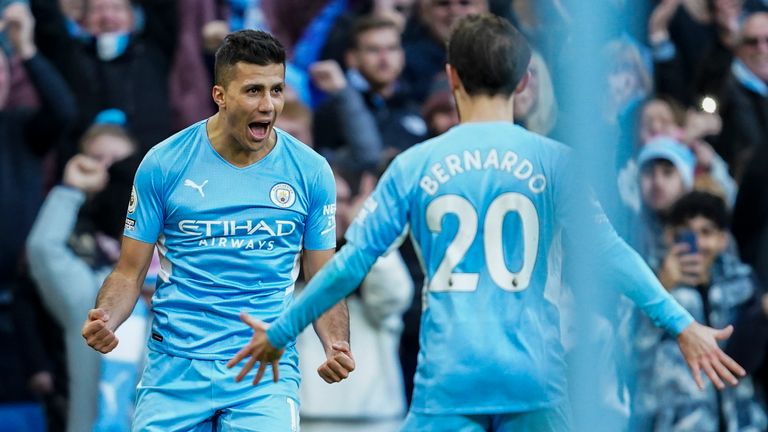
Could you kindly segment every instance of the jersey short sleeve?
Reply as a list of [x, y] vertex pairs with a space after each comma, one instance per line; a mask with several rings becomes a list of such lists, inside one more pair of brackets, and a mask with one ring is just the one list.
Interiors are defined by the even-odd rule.
[[406, 230], [409, 217], [410, 197], [408, 183], [404, 176], [403, 157], [398, 157], [391, 164], [380, 180], [373, 193], [365, 202], [345, 235], [346, 240], [376, 257], [387, 253], [392, 244], [399, 240]]
[[156, 243], [163, 227], [164, 216], [163, 193], [163, 173], [154, 151], [150, 151], [145, 157], [139, 167], [135, 176], [127, 213], [124, 231], [124, 236], [147, 243]]
[[310, 188], [310, 203], [304, 237], [304, 248], [310, 250], [321, 250], [334, 249], [336, 245], [336, 223], [335, 219], [336, 209], [336, 191], [334, 175], [328, 164], [324, 163]]

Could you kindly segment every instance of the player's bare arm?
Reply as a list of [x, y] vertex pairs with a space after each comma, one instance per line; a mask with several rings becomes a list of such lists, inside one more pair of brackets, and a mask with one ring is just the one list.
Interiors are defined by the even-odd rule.
[[[317, 368], [319, 376], [329, 383], [339, 382], [348, 377], [355, 367], [355, 363], [351, 351], [349, 341], [349, 316], [346, 301], [342, 300], [325, 313], [312, 324], [323, 346], [327, 360]], [[303, 267], [307, 283], [333, 256], [335, 250], [306, 250], [303, 257]]]
[[154, 245], [135, 240], [127, 237], [123, 237], [120, 257], [114, 269], [105, 280], [98, 294], [95, 307], [90, 310], [82, 329], [82, 334], [89, 346], [102, 353], [107, 353], [111, 351], [117, 346], [119, 341], [115, 335], [116, 330], [130, 315], [140, 294], [141, 287], [151, 261]]

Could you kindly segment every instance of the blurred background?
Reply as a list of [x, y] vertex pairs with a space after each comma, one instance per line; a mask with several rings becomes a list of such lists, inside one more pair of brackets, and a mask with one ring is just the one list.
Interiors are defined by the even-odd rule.
[[[120, 350], [101, 357], [83, 344], [79, 330], [102, 281], [117, 259], [121, 230], [135, 168], [148, 149], [171, 134], [216, 112], [210, 96], [214, 52], [229, 32], [251, 27], [276, 34], [288, 51], [286, 104], [277, 125], [327, 157], [337, 178], [338, 240], [390, 161], [402, 151], [452, 127], [459, 119], [444, 72], [445, 43], [453, 23], [467, 14], [490, 12], [508, 19], [524, 33], [534, 49], [528, 85], [515, 99], [515, 123], [576, 148], [575, 161], [618, 233], [640, 253], [672, 295], [700, 321], [719, 328], [734, 323], [737, 332], [723, 346], [750, 374], [736, 389], [697, 391], [673, 338], [656, 329], [610, 286], [589, 273], [600, 264], [570, 257], [564, 243], [563, 284], [547, 293], [563, 314], [561, 328], [570, 366], [575, 431], [768, 431], [765, 402], [768, 337], [768, 135], [768, 0], [255, 0], [0, 0], [0, 296], [0, 431], [122, 431], [130, 428], [135, 385], [141, 369], [157, 264], [150, 273], [135, 313], [120, 330]], [[350, 300], [351, 330], [360, 369], [330, 397], [312, 369], [305, 372], [302, 393], [302, 428], [307, 431], [394, 431], [407, 410], [416, 363], [423, 274], [409, 241], [395, 254], [379, 262]], [[301, 337], [298, 344], [309, 359], [320, 348], [316, 338]]]

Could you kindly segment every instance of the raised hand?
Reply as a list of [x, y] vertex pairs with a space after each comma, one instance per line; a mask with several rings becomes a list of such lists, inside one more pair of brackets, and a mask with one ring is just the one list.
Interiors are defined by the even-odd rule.
[[103, 190], [107, 183], [108, 179], [108, 174], [105, 166], [94, 159], [84, 155], [80, 154], [70, 159], [65, 167], [63, 179], [64, 184], [81, 190], [87, 193], [94, 193]]
[[355, 369], [355, 362], [350, 349], [349, 343], [345, 341], [334, 342], [331, 347], [326, 353], [327, 359], [317, 370], [319, 376], [328, 383], [332, 383], [339, 382], [347, 378], [351, 372]]
[[256, 362], [259, 362], [259, 367], [257, 373], [252, 382], [253, 385], [257, 385], [265, 373], [267, 364], [272, 364], [273, 381], [277, 382], [279, 378], [279, 360], [285, 349], [277, 349], [271, 345], [267, 337], [266, 332], [268, 324], [253, 318], [244, 312], [241, 312], [240, 316], [241, 320], [250, 326], [254, 332], [250, 342], [237, 353], [226, 365], [230, 369], [246, 358], [250, 358], [235, 379], [239, 383], [252, 369]]
[[712, 328], [693, 322], [678, 337], [678, 345], [690, 369], [694, 379], [699, 389], [704, 390], [704, 385], [701, 375], [702, 369], [716, 387], [721, 390], [725, 387], [723, 379], [733, 386], [738, 384], [737, 376], [742, 377], [746, 375], [745, 371], [740, 365], [721, 350], [717, 344], [717, 340], [726, 340], [733, 333], [733, 327], [729, 326], [720, 330]]
[[37, 50], [34, 41], [34, 28], [35, 22], [28, 5], [20, 2], [15, 2], [8, 5], [0, 14], [0, 31], [5, 30], [12, 45], [15, 51], [25, 60], [34, 56]]
[[82, 335], [89, 346], [98, 351], [105, 354], [113, 350], [118, 345], [119, 341], [108, 324], [109, 322], [109, 315], [104, 309], [91, 309], [88, 314], [88, 317], [82, 329]]
[[310, 66], [309, 73], [312, 80], [317, 87], [323, 91], [330, 94], [336, 93], [344, 89], [347, 85], [347, 81], [344, 73], [338, 63], [334, 60], [325, 60], [314, 63]]
[[669, 24], [681, 3], [681, 0], [662, 0], [653, 10], [649, 19], [648, 29], [650, 41], [657, 43], [669, 39]]

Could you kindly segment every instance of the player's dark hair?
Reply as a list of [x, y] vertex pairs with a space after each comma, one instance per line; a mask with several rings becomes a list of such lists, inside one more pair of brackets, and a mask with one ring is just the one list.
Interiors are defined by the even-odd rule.
[[729, 225], [729, 214], [725, 203], [722, 198], [707, 192], [693, 191], [681, 197], [672, 207], [666, 219], [666, 224], [673, 227], [682, 226], [695, 217], [702, 217], [713, 222], [720, 230], [726, 230]]
[[349, 47], [353, 49], [358, 48], [360, 36], [365, 33], [373, 30], [386, 29], [393, 29], [399, 36], [400, 30], [396, 23], [388, 18], [372, 15], [366, 15], [368, 16], [363, 16], [355, 20], [349, 37]]
[[520, 32], [505, 19], [489, 14], [467, 16], [460, 20], [454, 28], [448, 43], [448, 62], [457, 72], [462, 84], [469, 95], [501, 95], [510, 96], [527, 71], [531, 56], [530, 46]]
[[214, 80], [217, 85], [226, 86], [230, 79], [232, 68], [239, 62], [243, 62], [263, 66], [274, 64], [285, 64], [285, 50], [281, 43], [273, 36], [267, 32], [254, 30], [240, 30], [226, 36], [223, 43], [215, 53]]

